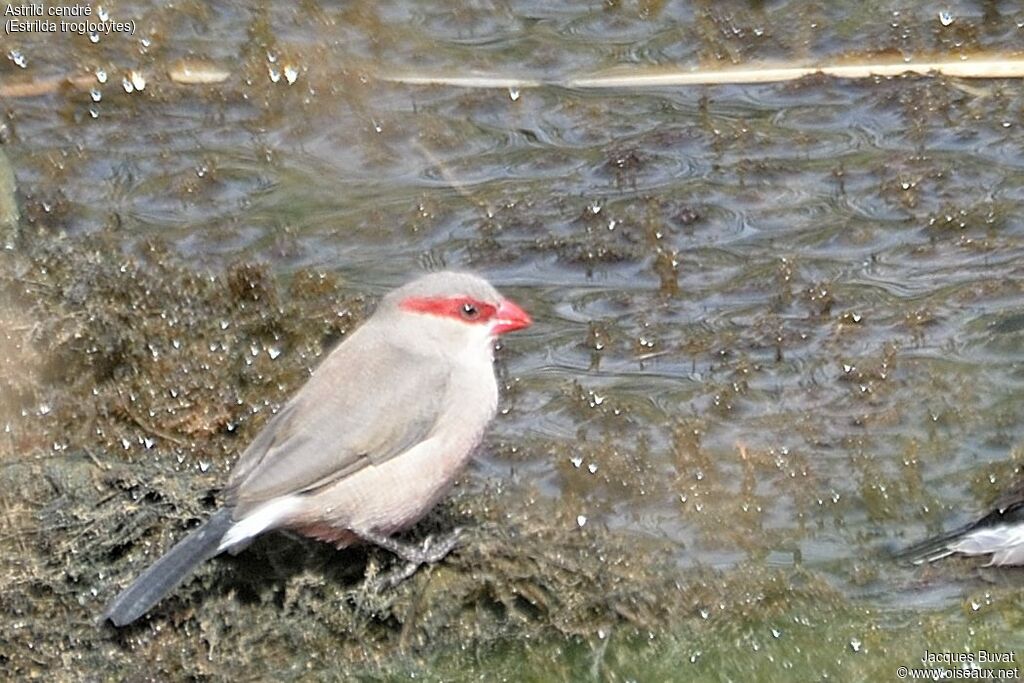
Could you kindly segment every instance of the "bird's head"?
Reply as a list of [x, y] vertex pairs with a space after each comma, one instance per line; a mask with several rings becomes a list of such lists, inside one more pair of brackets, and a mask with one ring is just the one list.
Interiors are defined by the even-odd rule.
[[423, 276], [392, 292], [382, 300], [379, 312], [402, 321], [403, 325], [418, 330], [427, 338], [454, 345], [488, 343], [499, 335], [528, 327], [533, 323], [531, 317], [516, 304], [503, 296], [485, 279], [469, 273], [443, 271]]

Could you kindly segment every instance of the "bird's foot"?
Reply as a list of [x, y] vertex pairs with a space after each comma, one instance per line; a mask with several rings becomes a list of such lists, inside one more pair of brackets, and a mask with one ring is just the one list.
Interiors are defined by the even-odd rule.
[[424, 539], [420, 546], [404, 543], [385, 535], [367, 531], [356, 532], [359, 537], [387, 550], [409, 563], [417, 565], [436, 563], [445, 557], [458, 545], [462, 532], [462, 528], [458, 528], [449, 534], [439, 538], [431, 535]]
[[418, 546], [401, 542], [385, 535], [372, 532], [357, 532], [361, 538], [387, 550], [405, 561], [405, 565], [373, 580], [371, 587], [376, 590], [385, 587], [393, 587], [412, 576], [419, 567], [425, 564], [433, 564], [445, 558], [459, 543], [463, 529], [457, 528], [451, 533], [441, 537], [430, 535]]
[[372, 593], [379, 593], [384, 589], [394, 588], [413, 575], [420, 565], [409, 562], [378, 576], [368, 577], [366, 584], [366, 588]]
[[463, 531], [460, 527], [443, 536], [428, 535], [422, 543], [422, 547], [419, 551], [421, 560], [421, 563], [436, 563], [443, 559], [455, 549], [459, 545]]

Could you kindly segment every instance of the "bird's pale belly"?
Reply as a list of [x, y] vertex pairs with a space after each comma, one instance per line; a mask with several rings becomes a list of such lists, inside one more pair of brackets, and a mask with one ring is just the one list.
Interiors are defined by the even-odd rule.
[[388, 534], [412, 525], [431, 509], [445, 493], [469, 460], [477, 439], [467, 444], [442, 444], [432, 439], [420, 444], [400, 457], [393, 458], [379, 465], [368, 466], [330, 488], [313, 496], [306, 497], [293, 522], [287, 525], [306, 535], [334, 543], [340, 547], [351, 544], [361, 531]]

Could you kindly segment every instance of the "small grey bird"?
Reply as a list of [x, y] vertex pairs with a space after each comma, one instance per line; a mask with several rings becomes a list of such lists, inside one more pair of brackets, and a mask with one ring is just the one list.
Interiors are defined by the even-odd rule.
[[530, 326], [530, 316], [479, 276], [464, 273], [442, 272], [423, 276], [385, 296], [374, 314], [330, 353], [306, 383], [266, 425], [241, 456], [223, 493], [225, 506], [155, 562], [109, 604], [102, 617], [121, 627], [141, 617], [204, 561], [224, 551], [238, 552], [260, 533], [285, 528], [343, 547], [362, 540], [382, 546], [409, 562], [410, 574], [420, 564], [439, 560], [455, 545], [453, 540], [439, 547], [409, 548], [388, 536], [415, 523], [437, 502], [466, 463], [495, 412], [499, 393], [493, 367], [493, 341], [498, 335]]
[[996, 504], [994, 509], [982, 518], [934, 538], [927, 539], [900, 552], [897, 557], [919, 564], [936, 561], [955, 554], [970, 556], [991, 556], [986, 566], [1007, 566], [1024, 565], [1024, 482], [1003, 496]]

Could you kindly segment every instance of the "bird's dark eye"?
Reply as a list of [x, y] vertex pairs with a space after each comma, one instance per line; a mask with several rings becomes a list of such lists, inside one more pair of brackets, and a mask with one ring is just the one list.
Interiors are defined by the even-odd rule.
[[461, 308], [461, 313], [463, 318], [471, 320], [476, 318], [479, 316], [479, 312], [478, 307], [471, 303], [464, 303]]

